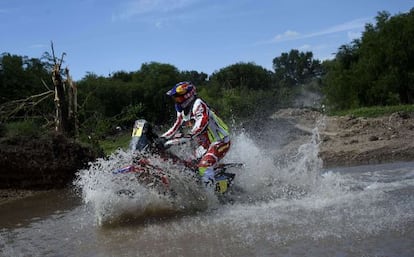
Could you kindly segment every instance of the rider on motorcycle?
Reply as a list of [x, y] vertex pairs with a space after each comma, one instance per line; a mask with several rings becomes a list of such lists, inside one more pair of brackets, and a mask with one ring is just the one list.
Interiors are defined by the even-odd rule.
[[196, 152], [196, 158], [200, 160], [197, 165], [199, 174], [206, 185], [215, 185], [214, 174], [214, 169], [218, 163], [225, 155], [228, 151], [230, 147], [230, 143], [229, 128], [203, 100], [197, 96], [195, 86], [190, 82], [185, 81], [176, 84], [172, 89], [167, 92], [167, 95], [173, 98], [175, 103], [175, 108], [177, 112], [177, 117], [173, 126], [161, 136], [167, 140], [172, 138], [183, 126], [191, 126], [191, 130], [189, 136], [191, 139], [195, 139], [199, 146]]

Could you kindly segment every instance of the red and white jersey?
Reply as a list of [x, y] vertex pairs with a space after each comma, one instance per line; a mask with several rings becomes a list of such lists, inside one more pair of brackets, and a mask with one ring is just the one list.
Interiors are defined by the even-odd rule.
[[183, 111], [177, 113], [177, 118], [173, 126], [166, 132], [161, 136], [168, 139], [172, 138], [180, 129], [182, 125], [186, 122], [194, 122], [190, 133], [191, 137], [196, 139], [198, 143], [206, 149], [214, 142], [225, 141], [229, 141], [229, 131], [228, 127], [208, 106], [201, 98], [197, 98], [194, 103], [190, 112], [186, 116]]

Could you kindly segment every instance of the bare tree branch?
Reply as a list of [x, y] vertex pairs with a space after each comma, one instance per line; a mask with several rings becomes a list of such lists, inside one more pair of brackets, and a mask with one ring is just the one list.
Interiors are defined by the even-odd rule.
[[18, 112], [28, 108], [32, 108], [53, 95], [54, 91], [50, 90], [45, 92], [38, 94], [30, 96], [24, 99], [15, 100], [1, 104], [0, 107], [0, 120], [4, 122], [14, 116]]

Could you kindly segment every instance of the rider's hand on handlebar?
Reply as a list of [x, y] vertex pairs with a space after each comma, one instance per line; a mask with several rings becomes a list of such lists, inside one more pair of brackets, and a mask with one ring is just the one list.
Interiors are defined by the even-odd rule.
[[163, 137], [159, 137], [155, 139], [155, 144], [158, 149], [165, 149], [165, 144], [167, 140], [167, 139]]
[[191, 136], [187, 135], [186, 136], [180, 135], [181, 136], [176, 136], [169, 140], [164, 143], [165, 147], [167, 147], [167, 148], [174, 145], [180, 145], [185, 144], [191, 141]]
[[183, 138], [190, 140], [192, 139], [192, 135], [190, 134], [186, 134], [182, 135], [182, 139]]

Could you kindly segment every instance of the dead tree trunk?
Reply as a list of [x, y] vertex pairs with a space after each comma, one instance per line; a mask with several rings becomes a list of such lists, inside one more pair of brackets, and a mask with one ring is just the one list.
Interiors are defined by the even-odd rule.
[[52, 79], [55, 89], [55, 99], [54, 99], [56, 107], [56, 130], [65, 134], [68, 134], [70, 131], [68, 119], [68, 107], [66, 102], [64, 85], [60, 73], [60, 66], [59, 64], [55, 64], [55, 65], [52, 72]]
[[[53, 46], [52, 42], [52, 51], [55, 64], [52, 71], [52, 79], [55, 89], [55, 97], [56, 115], [55, 117], [56, 131], [60, 132], [68, 136], [76, 136], [78, 132], [77, 115], [77, 92], [76, 87], [73, 83], [70, 77], [68, 68], [65, 69], [67, 79], [64, 81], [62, 77], [61, 70], [61, 65], [63, 61], [64, 52], [60, 60], [56, 60], [54, 53]], [[65, 83], [69, 84], [68, 89], [65, 84]]]
[[68, 86], [68, 102], [69, 104], [68, 109], [68, 113], [69, 121], [72, 126], [73, 130], [75, 136], [78, 136], [78, 131], [79, 127], [77, 113], [77, 88], [71, 77], [69, 73], [69, 69], [65, 67], [66, 78], [68, 79], [66, 79]]

